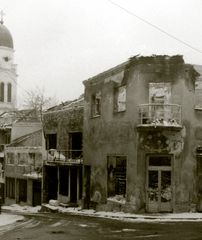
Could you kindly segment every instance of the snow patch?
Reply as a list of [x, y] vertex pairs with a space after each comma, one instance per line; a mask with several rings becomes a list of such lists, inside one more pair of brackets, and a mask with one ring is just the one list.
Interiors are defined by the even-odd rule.
[[1, 215], [0, 213], [0, 226], [4, 226], [10, 224], [11, 224], [24, 219], [24, 217], [22, 216], [15, 215], [2, 213]]

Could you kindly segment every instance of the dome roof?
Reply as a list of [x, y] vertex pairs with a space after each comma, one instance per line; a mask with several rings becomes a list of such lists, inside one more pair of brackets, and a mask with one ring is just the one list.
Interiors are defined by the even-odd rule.
[[9, 48], [13, 48], [13, 40], [11, 34], [7, 28], [2, 24], [4, 23], [0, 23], [0, 46], [8, 47]]

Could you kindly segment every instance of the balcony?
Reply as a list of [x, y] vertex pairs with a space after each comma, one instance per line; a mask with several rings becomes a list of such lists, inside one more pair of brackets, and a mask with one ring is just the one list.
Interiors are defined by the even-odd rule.
[[62, 150], [50, 149], [48, 150], [47, 151], [47, 157], [46, 161], [47, 163], [68, 164], [73, 165], [82, 164], [83, 162], [82, 150]]
[[176, 104], [143, 104], [139, 105], [139, 122], [137, 127], [140, 128], [167, 128], [171, 130], [179, 130], [182, 128], [181, 117], [181, 106]]

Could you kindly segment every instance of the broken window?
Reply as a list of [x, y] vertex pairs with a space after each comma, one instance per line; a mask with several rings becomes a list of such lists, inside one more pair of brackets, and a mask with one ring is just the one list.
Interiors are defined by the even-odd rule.
[[100, 116], [101, 112], [101, 92], [97, 92], [97, 93], [92, 95], [91, 111], [92, 117], [99, 116]]
[[11, 198], [13, 198], [14, 200], [15, 196], [15, 179], [13, 178], [8, 178], [7, 176], [6, 181], [6, 197]]
[[126, 156], [108, 156], [108, 164], [107, 162], [108, 170], [108, 196], [123, 195], [125, 198], [126, 190]]
[[114, 93], [114, 110], [117, 112], [121, 112], [126, 110], [126, 86], [120, 86], [122, 87], [115, 88]]
[[69, 155], [70, 155], [69, 157], [73, 159], [80, 158], [82, 158], [82, 132], [72, 132], [70, 133], [69, 134]]

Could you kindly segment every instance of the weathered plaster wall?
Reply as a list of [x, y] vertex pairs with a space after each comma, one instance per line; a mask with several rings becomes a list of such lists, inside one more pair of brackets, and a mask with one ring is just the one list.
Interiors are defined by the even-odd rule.
[[[182, 129], [173, 131], [161, 130], [160, 133], [168, 142], [165, 146], [166, 150], [161, 150], [169, 154], [173, 155], [173, 177], [174, 181], [173, 186], [174, 190], [173, 207], [173, 211], [186, 211], [191, 209], [193, 204], [197, 204], [197, 192], [196, 159], [194, 151], [194, 145], [202, 141], [195, 139], [196, 125], [199, 128], [201, 117], [194, 109], [194, 81], [196, 74], [191, 65], [186, 65], [180, 57], [167, 59], [164, 55], [162, 58], [158, 58], [145, 59], [135, 62], [131, 61], [121, 72], [108, 74], [107, 79], [99, 77], [93, 81], [85, 82], [85, 102], [84, 125], [84, 165], [91, 165], [91, 198], [93, 199], [96, 192], [99, 192], [99, 201], [106, 204], [107, 190], [107, 154], [122, 155], [127, 156], [127, 187], [126, 199], [133, 207], [136, 212], [145, 207], [145, 194], [146, 166], [145, 157], [147, 153], [158, 153], [158, 149], [152, 148], [147, 149], [147, 144], [143, 143], [150, 135], [154, 136], [156, 133], [156, 129], [152, 130], [152, 134], [147, 132], [138, 132], [137, 127], [139, 119], [138, 105], [141, 104], [149, 103], [149, 82], [162, 83], [171, 83], [171, 103], [182, 105]], [[113, 108], [113, 89], [118, 84], [125, 83], [127, 88], [126, 105], [126, 112], [114, 113]], [[101, 115], [92, 119], [90, 110], [91, 102], [91, 95], [101, 90]]]
[[43, 121], [44, 133], [47, 134], [57, 134], [57, 142], [58, 148], [62, 149], [63, 150], [68, 150], [69, 142], [69, 135], [68, 137], [69, 132], [82, 132], [83, 130], [83, 108], [79, 107], [81, 108], [75, 108], [66, 110], [56, 111], [51, 112], [43, 115]]

